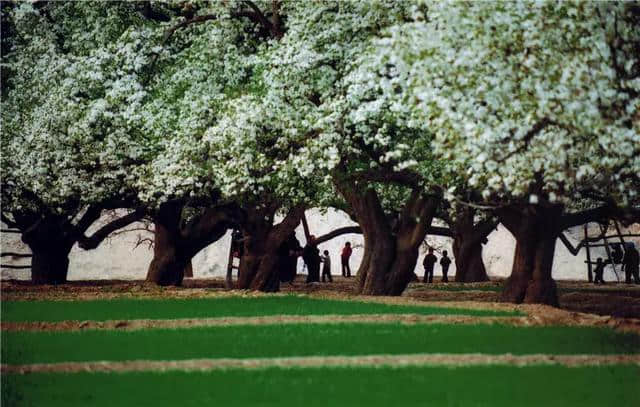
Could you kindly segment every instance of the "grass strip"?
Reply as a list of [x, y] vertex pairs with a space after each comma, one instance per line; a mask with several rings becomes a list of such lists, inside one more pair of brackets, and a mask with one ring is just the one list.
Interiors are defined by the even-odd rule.
[[53, 407], [74, 405], [104, 407], [127, 405], [141, 407], [222, 405], [227, 406], [342, 406], [365, 405], [370, 407], [395, 405], [410, 406], [489, 406], [493, 407], [534, 406], [560, 407], [569, 406], [637, 406], [640, 401], [637, 385], [640, 369], [632, 366], [618, 366], [569, 368], [554, 366], [535, 366], [522, 368], [502, 366], [447, 368], [433, 367], [379, 368], [334, 368], [239, 370], [200, 372], [142, 373], [111, 374], [99, 373], [2, 375], [2, 406], [38, 406]]
[[358, 301], [330, 300], [291, 295], [284, 296], [236, 297], [188, 299], [125, 299], [74, 301], [5, 301], [1, 302], [2, 320], [10, 322], [29, 321], [77, 321], [92, 320], [96, 321], [113, 320], [198, 318], [232, 316], [299, 315], [311, 315], [334, 314], [340, 315], [363, 314], [412, 313], [423, 315], [519, 316], [524, 314], [518, 312], [401, 305], [393, 305]]
[[640, 336], [629, 333], [620, 333], [604, 328], [582, 327], [518, 327], [503, 325], [404, 325], [395, 324], [302, 324], [212, 327], [174, 330], [161, 329], [128, 331], [101, 330], [65, 332], [35, 332], [5, 331], [2, 336], [2, 364], [17, 364], [107, 360], [175, 360], [209, 358], [257, 358], [266, 357], [438, 353], [532, 354], [537, 353], [560, 354], [619, 354], [640, 352]]

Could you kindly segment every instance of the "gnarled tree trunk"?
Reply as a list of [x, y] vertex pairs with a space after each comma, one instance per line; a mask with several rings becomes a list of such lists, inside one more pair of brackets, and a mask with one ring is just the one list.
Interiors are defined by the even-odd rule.
[[66, 282], [67, 278], [69, 263], [69, 254], [75, 241], [74, 235], [67, 219], [62, 216], [56, 215], [48, 215], [34, 222], [22, 235], [23, 242], [28, 245], [32, 252], [31, 267], [31, 279], [33, 283], [40, 284], [58, 284]]
[[16, 212], [9, 214], [2, 213], [2, 218], [8, 225], [21, 231], [23, 242], [29, 246], [32, 252], [31, 277], [33, 283], [40, 284], [57, 284], [66, 282], [69, 264], [69, 254], [74, 244], [78, 243], [79, 247], [87, 250], [96, 248], [99, 244], [113, 232], [140, 219], [144, 216], [144, 210], [140, 209], [119, 218], [115, 219], [104, 225], [88, 238], [84, 235], [91, 225], [100, 218], [103, 208], [114, 209], [130, 203], [121, 201], [106, 203], [102, 206], [96, 205], [86, 206], [78, 205], [64, 213], [52, 213], [49, 208], [38, 211]]
[[185, 270], [190, 264], [193, 257], [202, 249], [219, 239], [243, 217], [240, 211], [233, 205], [224, 205], [208, 208], [185, 225], [182, 224], [182, 216], [183, 204], [178, 202], [170, 202], [162, 205], [154, 217], [155, 222], [154, 245], [154, 256], [148, 268], [146, 280], [159, 285], [181, 285], [185, 275]]
[[350, 205], [362, 230], [365, 246], [365, 251], [363, 259], [358, 271], [358, 289], [361, 294], [370, 295], [400, 295], [412, 279], [417, 261], [420, 245], [425, 237], [436, 211], [438, 200], [434, 198], [423, 196], [418, 190], [414, 189], [401, 214], [397, 225], [393, 228], [382, 208], [377, 194], [372, 188], [363, 193], [359, 193], [355, 185], [348, 185], [344, 182], [337, 185], [340, 191]]
[[561, 215], [563, 209], [561, 205], [527, 205], [518, 207], [515, 206], [498, 211], [499, 218], [516, 239], [516, 247], [511, 276], [505, 282], [502, 295], [502, 299], [509, 302], [519, 303], [523, 302], [532, 303], [542, 303], [557, 306], [558, 302], [555, 282], [551, 276], [556, 238], [561, 230]]
[[181, 286], [184, 276], [184, 271], [188, 261], [191, 259], [187, 254], [187, 250], [183, 247], [183, 243], [178, 230], [166, 226], [166, 223], [160, 222], [156, 222], [154, 236], [154, 255], [148, 269], [146, 280], [163, 286], [172, 285]]
[[495, 228], [497, 223], [491, 220], [484, 220], [474, 225], [475, 210], [467, 208], [460, 212], [452, 224], [454, 238], [452, 247], [456, 269], [455, 282], [481, 282], [489, 280], [482, 257], [482, 245], [486, 238]]
[[258, 209], [254, 208], [247, 211], [247, 217], [242, 226], [244, 245], [243, 255], [240, 260], [240, 264], [238, 272], [238, 288], [272, 292], [279, 291], [280, 278], [278, 266], [283, 264], [280, 251], [281, 246], [296, 229], [305, 211], [302, 207], [293, 207], [279, 224], [273, 226], [273, 218], [278, 207], [274, 205], [268, 208]]
[[66, 282], [67, 278], [69, 263], [69, 256], [70, 248], [64, 247], [60, 247], [57, 245], [53, 245], [49, 248], [45, 249], [37, 249], [31, 248], [33, 255], [31, 262], [31, 279], [34, 284], [58, 284]]

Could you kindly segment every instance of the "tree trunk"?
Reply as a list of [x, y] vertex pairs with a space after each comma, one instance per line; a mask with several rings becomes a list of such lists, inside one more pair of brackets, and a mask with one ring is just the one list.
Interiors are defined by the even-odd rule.
[[28, 245], [32, 252], [31, 269], [31, 279], [34, 284], [58, 284], [66, 282], [67, 278], [69, 263], [69, 254], [74, 243], [72, 226], [64, 217], [56, 215], [43, 217], [32, 224], [30, 227], [23, 232], [22, 237], [23, 242]]
[[465, 242], [464, 238], [455, 238], [453, 244], [453, 253], [456, 266], [456, 270], [455, 281], [464, 283], [489, 281], [482, 257], [482, 243], [477, 243], [469, 244]]
[[149, 266], [146, 280], [162, 286], [171, 285], [180, 286], [185, 276], [185, 271], [191, 264], [191, 259], [202, 249], [221, 238], [226, 232], [242, 216], [233, 205], [225, 205], [208, 208], [193, 218], [187, 225], [182, 225], [182, 216], [183, 204], [179, 202], [171, 202], [162, 205], [154, 217], [155, 223], [154, 246], [154, 257]]
[[533, 273], [535, 248], [536, 244], [535, 237], [530, 235], [522, 235], [516, 238], [516, 246], [511, 275], [507, 279], [504, 284], [502, 295], [502, 300], [507, 302], [518, 303], [522, 303], [526, 294], [528, 285]]
[[183, 280], [185, 269], [192, 257], [185, 258], [183, 251], [180, 247], [180, 237], [173, 231], [161, 223], [156, 222], [155, 226], [154, 241], [154, 256], [148, 270], [146, 281], [155, 283], [162, 286], [173, 285], [180, 286]]
[[282, 263], [278, 254], [271, 252], [263, 255], [255, 276], [250, 285], [250, 289], [266, 292], [275, 292], [279, 291], [280, 277], [278, 267]]
[[529, 282], [524, 300], [525, 303], [540, 303], [554, 306], [558, 306], [558, 300], [556, 284], [551, 275], [553, 261], [555, 250], [556, 236], [546, 236], [537, 244], [534, 260], [534, 268], [531, 281]]
[[412, 279], [419, 252], [419, 247], [425, 237], [436, 210], [438, 201], [433, 198], [424, 197], [418, 190], [414, 189], [401, 214], [397, 227], [393, 228], [382, 208], [377, 193], [372, 189], [368, 189], [364, 194], [357, 192], [358, 188], [354, 185], [347, 185], [343, 183], [337, 187], [350, 205], [361, 227], [365, 244], [365, 251], [363, 260], [358, 271], [358, 292], [365, 295], [400, 295]]
[[247, 210], [247, 217], [242, 226], [243, 246], [243, 254], [240, 260], [238, 272], [237, 288], [242, 289], [250, 289], [253, 281], [257, 274], [262, 258], [265, 254], [269, 232], [272, 226], [275, 209], [271, 208], [265, 208], [260, 210], [255, 208], [251, 208]]
[[389, 295], [400, 296], [411, 281], [413, 277], [419, 254], [419, 245], [412, 245], [409, 247], [402, 247], [398, 244], [395, 254], [395, 258], [386, 286], [386, 294]]
[[486, 238], [496, 227], [496, 222], [489, 220], [480, 221], [478, 224], [474, 224], [475, 210], [470, 208], [466, 208], [459, 213], [452, 224], [454, 239], [452, 247], [456, 269], [455, 282], [481, 282], [489, 280], [486, 271], [482, 257], [482, 245]]
[[552, 277], [552, 269], [556, 238], [561, 230], [561, 215], [563, 209], [561, 205], [546, 206], [540, 205], [527, 205], [523, 207], [513, 207], [501, 211], [499, 215], [505, 226], [509, 229], [516, 239], [516, 248], [511, 276], [506, 280], [501, 298], [505, 301], [517, 303], [541, 303], [556, 306], [558, 305], [556, 285]]
[[65, 247], [52, 246], [50, 248], [42, 249], [35, 249], [32, 247], [33, 256], [31, 260], [31, 281], [36, 284], [58, 284], [66, 282], [67, 278], [69, 263], [69, 254], [70, 250]]
[[192, 262], [190, 259], [185, 266], [184, 277], [193, 278], [193, 267]]
[[269, 208], [259, 210], [255, 209], [248, 210], [248, 215], [243, 225], [244, 252], [240, 262], [238, 274], [238, 288], [257, 290], [267, 292], [279, 292], [280, 278], [278, 267], [286, 261], [282, 258], [288, 256], [288, 252], [281, 253], [281, 248], [283, 244], [295, 230], [304, 214], [304, 209], [300, 207], [293, 207], [279, 224], [273, 226], [273, 218], [278, 207], [274, 205]]

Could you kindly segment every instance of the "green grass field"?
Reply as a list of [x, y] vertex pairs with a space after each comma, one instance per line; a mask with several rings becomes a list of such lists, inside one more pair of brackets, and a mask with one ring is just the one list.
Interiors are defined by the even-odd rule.
[[[480, 323], [484, 317], [496, 312], [325, 300], [301, 296], [239, 297], [179, 300], [122, 299], [99, 301], [2, 302], [2, 321], [39, 321], [130, 319], [135, 318], [161, 319], [236, 316], [408, 313], [429, 314], [469, 314], [478, 316], [478, 325], [434, 324], [406, 325], [390, 321], [375, 323], [311, 323], [219, 326], [171, 329], [58, 331], [38, 332], [2, 330], [2, 363], [8, 365], [80, 361], [175, 360], [207, 358], [270, 358], [294, 356], [342, 356], [438, 353], [442, 354], [529, 355], [541, 353], [549, 355], [640, 354], [640, 336], [615, 332], [607, 328], [554, 326], [530, 327]], [[197, 406], [210, 405], [235, 406], [354, 406], [422, 405], [445, 406], [636, 406], [640, 400], [637, 386], [640, 369], [638, 365], [590, 365], [578, 367], [543, 366], [535, 363], [522, 367], [498, 365], [443, 367], [424, 366], [394, 367], [379, 365], [368, 367], [304, 367], [212, 370], [196, 372], [154, 370], [124, 373], [2, 373], [2, 406]]]
[[286, 356], [442, 353], [530, 354], [536, 353], [575, 354], [607, 354], [640, 352], [640, 339], [637, 335], [617, 333], [608, 329], [577, 327], [518, 327], [502, 325], [441, 325], [361, 324], [288, 324], [284, 325], [211, 327], [184, 329], [156, 329], [132, 331], [114, 331], [106, 330], [63, 332], [6, 332], [2, 337], [2, 360], [14, 364], [72, 361], [107, 360], [113, 361], [141, 359], [166, 360], [168, 355], [174, 360], [197, 358], [252, 358]]
[[537, 406], [580, 407], [597, 406], [636, 407], [640, 401], [637, 384], [640, 368], [628, 366], [567, 368], [544, 366], [533, 366], [524, 368], [500, 366], [456, 368], [422, 367], [388, 368], [332, 368], [236, 370], [188, 373], [182, 372], [152, 373], [102, 374], [97, 373], [6, 375], [2, 377], [2, 406], [152, 406], [245, 406], [249, 405], [270, 406], [483, 406], [490, 407]]
[[77, 321], [90, 320], [98, 321], [111, 320], [151, 319], [204, 318], [234, 316], [302, 315], [318, 315], [335, 314], [339, 315], [370, 314], [411, 313], [427, 315], [511, 316], [522, 315], [516, 312], [399, 305], [394, 305], [357, 301], [328, 300], [292, 295], [281, 296], [204, 298], [198, 299], [123, 299], [80, 301], [3, 301], [1, 305], [3, 321], [17, 322], [22, 321], [56, 321], [73, 320]]

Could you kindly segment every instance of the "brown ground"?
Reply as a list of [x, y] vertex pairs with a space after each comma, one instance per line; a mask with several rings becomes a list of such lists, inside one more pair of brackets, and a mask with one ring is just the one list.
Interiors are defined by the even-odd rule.
[[499, 355], [477, 354], [411, 354], [405, 355], [330, 356], [290, 357], [245, 359], [204, 359], [157, 361], [150, 360], [71, 362], [18, 365], [1, 365], [1, 373], [15, 373], [24, 374], [40, 372], [98, 372], [167, 371], [171, 370], [192, 371], [204, 371], [226, 369], [256, 369], [272, 367], [317, 367], [340, 366], [441, 366], [502, 365], [522, 366], [531, 365], [558, 365], [571, 367], [584, 366], [629, 364], [640, 365], [640, 355], [553, 355], [547, 354], [515, 355], [509, 354]]
[[[300, 276], [295, 284], [283, 284], [282, 294], [294, 293], [305, 294], [322, 298], [353, 299], [398, 304], [431, 305], [451, 307], [504, 310], [521, 310], [527, 314], [526, 318], [507, 318], [502, 322], [523, 325], [570, 325], [609, 326], [615, 329], [640, 333], [640, 286], [614, 285], [597, 286], [581, 282], [559, 281], [560, 309], [538, 305], [501, 303], [498, 291], [489, 291], [500, 287], [501, 281], [466, 284], [437, 282], [433, 284], [412, 283], [402, 297], [380, 297], [360, 296], [355, 293], [355, 279], [335, 278], [334, 283], [314, 283], [307, 286]], [[86, 299], [104, 299], [120, 297], [151, 298], [196, 298], [238, 295], [247, 296], [258, 296], [264, 294], [247, 291], [225, 290], [223, 279], [186, 279], [183, 287], [159, 287], [139, 281], [102, 280], [98, 281], [78, 281], [56, 286], [38, 286], [22, 281], [1, 281], [1, 300], [27, 300], [44, 299], [63, 300]], [[59, 327], [43, 324], [13, 326], [4, 322], [1, 329], [77, 329], [100, 328], [93, 321], [84, 326]], [[129, 321], [110, 321], [116, 328], [133, 329], [151, 324], [143, 320], [133, 323]], [[363, 316], [341, 317], [325, 316], [337, 322], [351, 318], [366, 320]], [[471, 323], [464, 318], [447, 317], [454, 323]], [[214, 323], [218, 324], [223, 322], [195, 322], [188, 320], [180, 320], [179, 324]], [[467, 319], [479, 322], [483, 320], [489, 324], [490, 319], [472, 317]], [[444, 291], [445, 287], [464, 288], [464, 291]], [[411, 317], [392, 316], [402, 322]], [[434, 321], [441, 317], [431, 317]], [[231, 323], [248, 323], [244, 322], [224, 322]]]
[[[183, 287], [158, 287], [138, 281], [105, 280], [93, 281], [77, 281], [57, 286], [35, 286], [29, 282], [12, 280], [1, 282], [1, 296], [2, 300], [23, 299], [85, 299], [110, 298], [126, 296], [137, 297], [178, 297], [182, 298], [230, 295], [224, 288], [224, 281], [220, 279], [186, 279]], [[560, 308], [571, 311], [630, 318], [640, 318], [640, 285], [612, 284], [597, 286], [585, 282], [569, 281], [558, 281]], [[470, 301], [488, 303], [500, 303], [500, 295], [499, 291], [502, 281], [498, 280], [484, 283], [436, 283], [428, 285], [420, 283], [412, 283], [402, 296], [420, 301], [438, 301], [449, 302]], [[299, 276], [297, 281], [292, 284], [283, 284], [280, 290], [284, 293], [300, 293], [344, 296], [348, 297], [355, 296], [355, 278], [347, 279], [336, 277], [334, 283], [321, 283], [305, 284]], [[446, 291], [442, 289], [447, 287], [464, 288], [464, 291]], [[492, 307], [486, 304], [482, 307]]]

